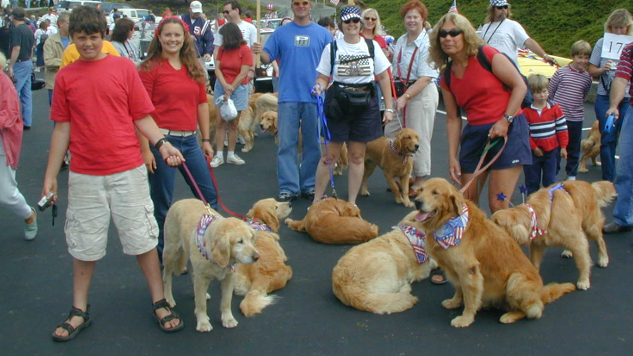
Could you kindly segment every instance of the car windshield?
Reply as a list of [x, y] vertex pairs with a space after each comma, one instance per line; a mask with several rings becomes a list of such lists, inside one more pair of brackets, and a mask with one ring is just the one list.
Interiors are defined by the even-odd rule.
[[137, 15], [139, 18], [143, 18], [149, 15], [149, 14], [148, 10], [136, 10], [137, 14]]
[[261, 19], [260, 22], [260, 28], [266, 28], [275, 29], [280, 26], [281, 19]]

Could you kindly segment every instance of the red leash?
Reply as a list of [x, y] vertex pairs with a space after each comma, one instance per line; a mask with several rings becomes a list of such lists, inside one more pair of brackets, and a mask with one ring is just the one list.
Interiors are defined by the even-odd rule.
[[508, 140], [507, 136], [503, 136], [503, 145], [497, 153], [486, 165], [482, 167], [482, 165], [489, 149], [499, 141], [493, 143], [492, 140], [488, 140], [484, 148], [483, 153], [479, 161], [475, 171], [473, 173], [473, 177], [467, 182], [463, 186], [460, 191], [463, 195], [466, 191], [473, 181], [475, 181], [479, 175], [486, 171], [493, 163], [497, 161], [497, 160], [503, 152], [506, 146]]

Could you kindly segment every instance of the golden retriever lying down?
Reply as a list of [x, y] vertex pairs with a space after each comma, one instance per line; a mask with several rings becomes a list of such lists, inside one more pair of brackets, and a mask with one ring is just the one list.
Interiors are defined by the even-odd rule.
[[599, 129], [599, 121], [596, 120], [592, 126], [592, 127], [587, 138], [581, 141], [581, 157], [579, 165], [578, 171], [583, 173], [588, 172], [586, 165], [587, 162], [590, 158], [594, 166], [599, 166], [601, 162], [597, 162], [597, 158], [600, 154], [601, 136]]
[[559, 298], [564, 294], [576, 290], [572, 283], [551, 283], [545, 286], [540, 276], [516, 242], [502, 229], [486, 218], [483, 212], [473, 203], [465, 199], [459, 191], [445, 179], [434, 178], [426, 181], [419, 190], [415, 202], [418, 213], [415, 217], [415, 227], [422, 230], [426, 235], [426, 249], [430, 255], [446, 273], [448, 280], [455, 286], [455, 294], [452, 299], [445, 300], [442, 304], [446, 309], [454, 309], [464, 306], [463, 314], [453, 319], [450, 324], [455, 327], [467, 327], [474, 322], [475, 315], [480, 308], [489, 306], [504, 307], [509, 311], [500, 318], [501, 323], [512, 323], [527, 316], [529, 318], [541, 318], [544, 309], [544, 305]]
[[312, 204], [303, 220], [298, 220], [286, 219], [285, 222], [291, 230], [306, 232], [311, 236], [313, 240], [326, 244], [356, 244], [368, 241], [378, 236], [379, 227], [362, 219], [359, 208], [352, 204], [346, 201], [333, 198], [326, 199]]
[[596, 182], [591, 184], [583, 181], [567, 181], [562, 184], [563, 189], [558, 189], [558, 184], [543, 188], [530, 195], [526, 204], [498, 211], [492, 215], [491, 220], [501, 227], [521, 245], [530, 246], [530, 260], [538, 272], [545, 249], [550, 246], [563, 247], [570, 251], [573, 255], [579, 272], [579, 278], [576, 285], [578, 289], [587, 290], [590, 286], [590, 269], [592, 264], [589, 250], [588, 239], [593, 240], [597, 244], [599, 257], [598, 266], [607, 267], [609, 260], [605, 242], [603, 238], [602, 229], [605, 219], [600, 209], [612, 201], [616, 195], [615, 189], [612, 183], [607, 181]]
[[262, 309], [274, 302], [274, 297], [267, 294], [285, 287], [287, 282], [292, 276], [292, 269], [284, 263], [287, 259], [286, 254], [278, 242], [280, 237], [277, 233], [280, 225], [280, 220], [288, 216], [292, 210], [290, 202], [276, 202], [273, 198], [258, 200], [246, 215], [252, 222], [256, 235], [255, 245], [261, 257], [254, 264], [238, 264], [237, 269], [237, 278], [235, 288], [236, 294], [245, 296], [240, 305], [240, 309], [245, 316], [249, 317], [260, 313]]
[[[172, 274], [179, 274], [186, 268], [188, 258], [191, 261], [195, 300], [195, 313], [197, 320], [196, 331], [207, 332], [213, 329], [207, 314], [207, 290], [210, 283], [213, 279], [221, 280], [222, 297], [221, 302], [221, 314], [222, 325], [227, 328], [236, 327], [238, 323], [232, 314], [231, 303], [235, 280], [234, 265], [238, 263], [250, 264], [258, 260], [259, 256], [254, 244], [255, 232], [246, 222], [235, 218], [223, 218], [214, 210], [209, 211], [201, 201], [196, 199], [185, 199], [174, 203], [168, 211], [165, 222], [163, 261], [163, 281], [166, 300], [173, 308], [176, 304], [172, 291]], [[205, 215], [215, 216], [215, 220], [211, 221], [206, 229], [200, 229], [201, 218]]]
[[398, 177], [400, 182], [409, 182], [413, 167], [413, 160], [409, 158], [416, 152], [419, 147], [419, 141], [418, 134], [413, 130], [408, 128], [404, 128], [397, 133], [396, 138], [392, 140], [386, 137], [382, 137], [368, 143], [366, 148], [365, 159], [365, 170], [362, 182], [361, 192], [363, 196], [370, 196], [367, 186], [367, 181], [377, 166], [381, 168], [391, 191], [394, 193], [396, 203], [402, 204], [406, 207], [413, 207], [413, 203], [409, 200], [409, 184], [401, 184], [402, 190], [394, 179]]
[[[437, 267], [437, 263], [432, 259], [426, 259], [420, 264], [409, 238], [400, 228], [396, 228], [390, 232], [360, 245], [353, 247], [339, 260], [333, 271], [332, 280], [334, 293], [342, 303], [360, 310], [368, 311], [379, 314], [390, 314], [407, 310], [417, 303], [418, 298], [411, 294], [411, 283], [427, 278], [433, 268]], [[413, 218], [417, 213], [415, 211], [408, 214], [398, 225], [403, 226], [414, 224]]]

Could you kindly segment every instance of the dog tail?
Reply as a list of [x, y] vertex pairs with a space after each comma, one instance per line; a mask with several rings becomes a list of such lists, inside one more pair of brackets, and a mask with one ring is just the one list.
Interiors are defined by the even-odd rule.
[[396, 293], [381, 293], [369, 292], [355, 284], [339, 285], [333, 282], [333, 291], [336, 296], [343, 304], [351, 306], [356, 309], [370, 312], [378, 314], [390, 314], [404, 311], [413, 307], [418, 302], [418, 298], [410, 294], [411, 287], [407, 284], [402, 290]]
[[264, 291], [258, 290], [252, 290], [247, 293], [245, 297], [240, 304], [240, 308], [244, 316], [249, 317], [253, 316], [260, 313], [266, 307], [270, 305], [275, 303], [279, 297], [271, 295], [267, 295]]
[[615, 188], [612, 182], [608, 181], [599, 181], [591, 184], [593, 189], [594, 189], [597, 201], [600, 207], [605, 207], [610, 204], [617, 195]]
[[543, 289], [541, 295], [541, 301], [545, 304], [552, 302], [560, 298], [562, 295], [576, 290], [576, 286], [572, 283], [548, 283]]
[[290, 229], [301, 232], [305, 232], [306, 231], [305, 226], [305, 219], [303, 220], [295, 220], [288, 218], [284, 221]]

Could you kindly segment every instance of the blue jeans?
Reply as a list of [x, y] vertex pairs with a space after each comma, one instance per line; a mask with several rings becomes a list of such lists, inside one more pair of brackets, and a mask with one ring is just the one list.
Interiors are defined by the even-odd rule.
[[556, 182], [556, 175], [558, 160], [559, 155], [560, 157], [560, 148], [555, 149], [550, 151], [544, 152], [543, 156], [539, 157], [533, 154], [532, 157], [532, 165], [524, 165], [525, 184], [528, 190], [528, 195], [540, 189], [541, 179], [542, 181], [542, 186], [546, 187]]
[[[277, 156], [277, 178], [280, 192], [287, 192], [293, 195], [297, 195], [302, 192], [308, 192], [314, 189], [316, 169], [321, 157], [320, 146], [318, 137], [316, 103], [296, 102], [283, 102], [278, 104], [278, 130], [279, 144]], [[303, 143], [303, 154], [300, 168], [297, 158], [298, 133], [301, 128]]]
[[625, 226], [629, 226], [633, 225], [633, 110], [628, 110], [624, 116], [621, 115], [619, 120], [623, 120], [621, 128], [623, 134], [619, 141], [619, 161], [617, 165], [617, 175], [615, 179], [615, 187], [618, 194], [616, 204], [613, 212], [614, 220], [618, 225]]
[[17, 92], [19, 96], [21, 104], [21, 110], [23, 118], [24, 126], [28, 127], [32, 127], [32, 103], [31, 80], [31, 76], [33, 69], [33, 64], [31, 60], [20, 62], [16, 62], [14, 65], [14, 77], [18, 80], [15, 84]]
[[[577, 176], [577, 172], [579, 163], [581, 142], [582, 138], [582, 133], [583, 121], [567, 121], [568, 132], [569, 136], [569, 141], [567, 149], [568, 153], [566, 164], [566, 173], [568, 177], [573, 177]], [[559, 163], [561, 158], [558, 158]]]
[[[616, 148], [618, 143], [618, 139], [623, 120], [617, 120], [615, 123], [615, 127], [607, 134], [603, 133], [605, 122], [606, 124], [606, 113], [609, 107], [609, 96], [605, 95], [597, 95], [596, 100], [594, 105], [596, 116], [599, 121], [599, 127], [601, 134], [600, 158], [601, 158], [602, 179], [612, 181], [614, 180], [615, 172], [615, 160]], [[628, 98], [624, 98], [618, 106], [620, 117], [624, 117], [630, 106]]]
[[[164, 245], [164, 224], [166, 215], [172, 203], [176, 170], [178, 168], [189, 186], [195, 198], [199, 198], [197, 193], [183, 166], [177, 168], [169, 167], [164, 161], [158, 151], [152, 146], [150, 147], [155, 158], [157, 167], [153, 174], [149, 174], [150, 190], [150, 194], [155, 207], [154, 214], [159, 227], [159, 242], [157, 248], [161, 257]], [[177, 137], [168, 135], [166, 138], [173, 146], [180, 150], [184, 157], [188, 168], [201, 191], [208, 203], [215, 209], [217, 209], [217, 197], [215, 189], [213, 185], [208, 167], [202, 151], [198, 144], [196, 135], [192, 135], [187, 137]]]

